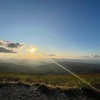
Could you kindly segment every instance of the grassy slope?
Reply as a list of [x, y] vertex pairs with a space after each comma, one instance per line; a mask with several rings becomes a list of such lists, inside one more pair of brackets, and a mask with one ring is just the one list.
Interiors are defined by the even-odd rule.
[[[80, 88], [84, 86], [86, 86], [86, 84], [85, 84], [78, 79], [72, 75], [36, 75], [25, 73], [0, 73], [0, 83], [11, 82], [11, 83], [14, 82], [20, 82], [28, 84], [42, 83], [48, 85], [56, 87], [65, 88]], [[88, 82], [92, 85], [98, 88], [100, 88], [100, 74], [78, 74], [79, 76]]]

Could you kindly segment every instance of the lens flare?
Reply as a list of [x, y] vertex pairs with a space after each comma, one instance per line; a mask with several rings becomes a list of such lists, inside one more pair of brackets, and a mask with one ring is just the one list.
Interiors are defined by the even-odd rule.
[[48, 57], [49, 60], [63, 69], [70, 73], [76, 77], [89, 86], [93, 89], [99, 92], [100, 92], [100, 90], [99, 90], [93, 86], [83, 79], [68, 69], [58, 63], [53, 60], [49, 58]]

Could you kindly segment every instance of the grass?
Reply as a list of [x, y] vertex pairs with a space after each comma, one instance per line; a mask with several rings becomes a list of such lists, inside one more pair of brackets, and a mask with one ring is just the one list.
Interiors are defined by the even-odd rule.
[[[80, 100], [82, 98], [84, 98], [84, 100], [90, 98], [88, 99], [95, 100], [100, 100], [100, 93], [89, 87], [78, 79], [72, 75], [40, 75], [24, 73], [0, 73], [0, 88], [3, 87], [7, 88], [5, 87], [7, 86], [16, 87], [16, 85], [19, 86], [19, 88], [24, 89], [20, 87], [22, 87], [27, 88], [28, 89], [31, 85], [38, 89], [38, 92], [39, 90], [41, 94], [45, 94], [48, 97], [57, 98], [59, 94], [65, 93], [63, 94], [70, 98]], [[100, 88], [100, 74], [78, 74], [78, 76], [79, 76], [88, 82], [99, 90]], [[14, 91], [16, 90], [15, 88]], [[32, 93], [33, 95], [33, 92]]]
[[[75, 77], [76, 76], [70, 75], [36, 75], [25, 73], [0, 73], [0, 83], [11, 83], [15, 82], [13, 83], [21, 82], [27, 84], [34, 84], [38, 83], [41, 84], [45, 84], [49, 86], [55, 87], [66, 88], [80, 88], [86, 86], [86, 84], [85, 84]], [[100, 88], [100, 74], [78, 74], [78, 76], [79, 76], [88, 82], [92, 85], [98, 88], [98, 85]]]

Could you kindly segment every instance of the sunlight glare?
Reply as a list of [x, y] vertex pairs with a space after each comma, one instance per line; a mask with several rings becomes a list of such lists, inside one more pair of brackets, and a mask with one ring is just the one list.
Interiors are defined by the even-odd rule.
[[34, 47], [31, 47], [27, 50], [31, 53], [32, 53], [36, 51], [38, 49]]

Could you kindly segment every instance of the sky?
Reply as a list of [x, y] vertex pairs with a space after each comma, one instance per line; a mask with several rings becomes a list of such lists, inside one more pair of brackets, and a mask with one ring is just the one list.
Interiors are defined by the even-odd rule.
[[36, 58], [47, 57], [66, 58], [81, 58], [96, 59], [100, 59], [100, 7], [100, 1], [98, 0], [0, 0], [0, 56], [3, 57], [17, 57]]

